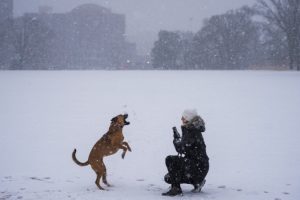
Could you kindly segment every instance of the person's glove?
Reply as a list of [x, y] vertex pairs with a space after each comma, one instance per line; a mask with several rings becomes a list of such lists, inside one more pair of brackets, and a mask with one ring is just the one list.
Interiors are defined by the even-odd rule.
[[180, 136], [179, 132], [178, 132], [176, 127], [171, 128], [173, 129], [173, 133], [174, 141], [177, 140], [181, 139], [180, 138]]

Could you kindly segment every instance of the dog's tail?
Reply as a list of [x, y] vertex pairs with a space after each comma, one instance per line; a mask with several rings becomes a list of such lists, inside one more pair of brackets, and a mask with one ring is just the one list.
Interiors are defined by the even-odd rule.
[[72, 154], [72, 158], [75, 163], [80, 166], [85, 166], [89, 165], [89, 161], [84, 162], [86, 163], [80, 163], [82, 162], [78, 161], [75, 154], [76, 154], [76, 150], [75, 148]]

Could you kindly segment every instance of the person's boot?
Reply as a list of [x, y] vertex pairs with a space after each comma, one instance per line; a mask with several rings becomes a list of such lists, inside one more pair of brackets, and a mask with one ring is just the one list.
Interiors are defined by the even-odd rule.
[[173, 196], [182, 195], [182, 191], [180, 185], [178, 186], [172, 185], [170, 190], [167, 192], [161, 194], [164, 196]]
[[199, 184], [194, 184], [194, 189], [190, 192], [192, 192], [196, 193], [201, 192], [202, 189], [205, 184], [206, 180], [205, 179]]

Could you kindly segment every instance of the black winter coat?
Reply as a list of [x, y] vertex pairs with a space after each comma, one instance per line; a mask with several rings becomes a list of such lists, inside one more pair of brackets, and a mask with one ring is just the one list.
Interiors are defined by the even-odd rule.
[[188, 124], [181, 127], [182, 131], [182, 138], [180, 139], [174, 139], [174, 141], [173, 142], [176, 150], [179, 154], [183, 154], [185, 158], [189, 159], [195, 162], [195, 163], [208, 164], [209, 159], [206, 152], [206, 147], [202, 134], [205, 130], [205, 126], [204, 122], [201, 117], [197, 116], [190, 122]]

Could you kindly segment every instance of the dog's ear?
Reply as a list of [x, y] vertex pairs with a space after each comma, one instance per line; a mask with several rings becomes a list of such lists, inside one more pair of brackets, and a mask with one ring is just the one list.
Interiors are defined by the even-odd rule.
[[111, 122], [117, 122], [117, 117], [115, 117], [111, 119]]

